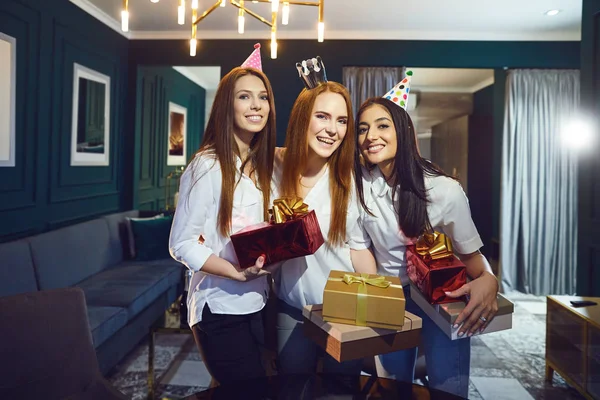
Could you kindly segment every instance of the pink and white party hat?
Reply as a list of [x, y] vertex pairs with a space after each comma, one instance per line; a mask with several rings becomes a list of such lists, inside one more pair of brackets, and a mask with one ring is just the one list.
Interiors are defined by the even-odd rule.
[[413, 73], [411, 70], [408, 70], [404, 79], [395, 86], [389, 91], [383, 97], [393, 102], [397, 105], [402, 107], [405, 111], [408, 103], [408, 98], [410, 90], [410, 81], [412, 77]]
[[260, 51], [260, 47], [261, 47], [260, 43], [256, 43], [254, 46], [254, 50], [244, 62], [241, 66], [243, 68], [248, 68], [248, 67], [256, 69], [262, 71], [262, 67]]

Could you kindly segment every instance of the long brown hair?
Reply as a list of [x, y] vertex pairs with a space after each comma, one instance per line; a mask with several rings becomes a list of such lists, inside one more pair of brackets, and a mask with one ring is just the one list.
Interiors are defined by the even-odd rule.
[[[408, 113], [401, 107], [387, 99], [379, 97], [368, 98], [362, 105], [357, 112], [356, 123], [358, 127], [362, 114], [369, 108], [375, 105], [383, 106], [390, 115], [396, 132], [397, 148], [394, 159], [393, 174], [391, 183], [395, 194], [399, 189], [399, 197], [394, 206], [398, 219], [399, 227], [407, 237], [417, 237], [423, 233], [432, 229], [427, 212], [428, 198], [424, 180], [425, 176], [449, 176], [438, 166], [420, 156], [418, 148], [414, 125]], [[367, 212], [371, 213], [365, 203], [362, 181], [361, 155], [358, 143], [358, 135], [356, 135], [357, 144], [355, 158], [355, 168], [356, 186], [361, 205]], [[403, 208], [400, 213], [400, 204]], [[365, 164], [369, 163], [364, 159]]]
[[347, 89], [341, 84], [330, 81], [312, 89], [304, 89], [297, 98], [292, 109], [286, 134], [281, 191], [284, 196], [295, 196], [300, 193], [299, 178], [305, 167], [308, 159], [308, 143], [307, 134], [315, 101], [320, 94], [330, 92], [342, 95], [346, 103], [348, 119], [346, 134], [340, 146], [331, 156], [328, 161], [330, 171], [329, 176], [332, 212], [328, 237], [328, 242], [333, 245], [342, 245], [346, 239], [346, 219], [352, 184], [353, 174], [352, 170], [355, 144], [355, 133], [351, 100]]
[[274, 152], [276, 141], [276, 133], [275, 108], [273, 91], [269, 81], [264, 73], [256, 69], [236, 67], [222, 78], [217, 89], [209, 118], [200, 148], [196, 154], [201, 153], [213, 154], [219, 162], [222, 176], [221, 194], [219, 202], [219, 210], [217, 222], [218, 229], [221, 235], [226, 237], [230, 235], [234, 192], [237, 183], [236, 156], [241, 157], [240, 152], [234, 137], [234, 91], [237, 80], [244, 76], [251, 75], [258, 77], [263, 83], [267, 91], [270, 109], [267, 123], [261, 132], [256, 133], [251, 141], [248, 155], [239, 172], [239, 178], [247, 162], [251, 163], [251, 174], [256, 174], [257, 188], [262, 191], [264, 203], [263, 207], [264, 219], [268, 220], [268, 211], [270, 200], [270, 187], [273, 170]]

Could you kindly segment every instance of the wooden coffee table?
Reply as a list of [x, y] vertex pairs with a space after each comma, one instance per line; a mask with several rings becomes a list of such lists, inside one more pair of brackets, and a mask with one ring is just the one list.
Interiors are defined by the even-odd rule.
[[[547, 296], [546, 356], [546, 380], [552, 382], [554, 370], [558, 373], [572, 386], [588, 399], [600, 399], [600, 298], [596, 297], [561, 296]], [[570, 300], [587, 300], [594, 301], [598, 305], [582, 307], [572, 307]]]

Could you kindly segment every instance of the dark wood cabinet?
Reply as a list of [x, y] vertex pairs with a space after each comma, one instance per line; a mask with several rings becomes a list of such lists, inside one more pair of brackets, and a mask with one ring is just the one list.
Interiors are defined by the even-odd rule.
[[[594, 298], [571, 296], [548, 296], [547, 301], [546, 360], [546, 380], [551, 382], [554, 372], [559, 373], [568, 383], [574, 387], [585, 397], [589, 399], [600, 399], [600, 298]], [[598, 305], [575, 308], [570, 304], [571, 300], [592, 300]]]

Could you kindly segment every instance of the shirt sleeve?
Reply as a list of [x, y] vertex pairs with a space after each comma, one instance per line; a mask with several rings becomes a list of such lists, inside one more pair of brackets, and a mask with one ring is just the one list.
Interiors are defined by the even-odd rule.
[[212, 205], [215, 195], [211, 178], [211, 168], [217, 161], [196, 158], [188, 167], [180, 178], [179, 197], [169, 240], [169, 249], [172, 257], [194, 271], [199, 271], [213, 252], [210, 248], [204, 245], [200, 239], [201, 235], [205, 234], [205, 229], [216, 229], [216, 227], [206, 227], [207, 214]]
[[347, 222], [349, 235], [349, 245], [352, 250], [363, 250], [371, 247], [371, 240], [363, 225], [363, 217], [365, 210], [360, 206], [356, 196], [352, 196], [350, 203], [350, 209], [348, 213], [349, 218]]
[[484, 245], [472, 219], [467, 197], [459, 183], [455, 181], [451, 181], [444, 197], [445, 203], [441, 229], [445, 234], [451, 238], [455, 251], [461, 254], [470, 254], [480, 249]]

